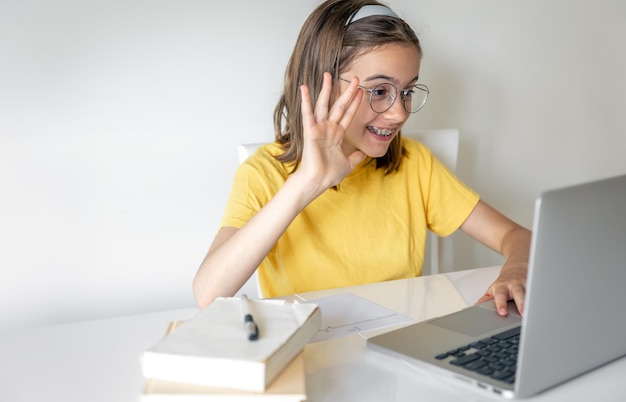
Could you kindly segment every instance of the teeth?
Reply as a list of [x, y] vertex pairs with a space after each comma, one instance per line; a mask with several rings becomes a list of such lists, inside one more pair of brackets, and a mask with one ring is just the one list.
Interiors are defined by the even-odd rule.
[[388, 136], [394, 133], [395, 130], [385, 129], [378, 128], [376, 127], [371, 127], [370, 125], [369, 129], [377, 134], [377, 135], [382, 136]]

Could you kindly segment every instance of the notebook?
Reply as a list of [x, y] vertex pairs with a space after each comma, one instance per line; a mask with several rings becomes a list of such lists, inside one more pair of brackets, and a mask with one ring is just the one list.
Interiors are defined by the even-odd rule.
[[[602, 365], [626, 355], [626, 321], [623, 317], [626, 304], [626, 293], [623, 288], [626, 278], [626, 175], [544, 192], [536, 201], [524, 317], [515, 310], [506, 317], [497, 316], [493, 301], [473, 306], [455, 313], [408, 326], [369, 338], [367, 344], [369, 348], [403, 358], [412, 363], [429, 366], [435, 372], [457, 379], [490, 393], [509, 398], [526, 398], [553, 387]], [[497, 357], [506, 361], [490, 365]]]

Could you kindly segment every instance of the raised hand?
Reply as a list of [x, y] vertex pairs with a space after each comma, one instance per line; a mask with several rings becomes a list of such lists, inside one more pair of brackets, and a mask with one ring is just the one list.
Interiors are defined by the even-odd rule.
[[342, 147], [345, 133], [356, 113], [362, 98], [362, 91], [358, 86], [358, 78], [353, 79], [348, 89], [339, 96], [331, 106], [332, 86], [332, 78], [329, 73], [325, 73], [323, 79], [323, 85], [314, 109], [313, 108], [308, 87], [304, 85], [300, 87], [302, 98], [303, 137], [304, 141], [302, 159], [297, 174], [306, 178], [316, 186], [316, 192], [320, 193], [327, 189], [340, 183], [366, 156], [362, 151], [355, 151], [348, 155], [344, 154]]

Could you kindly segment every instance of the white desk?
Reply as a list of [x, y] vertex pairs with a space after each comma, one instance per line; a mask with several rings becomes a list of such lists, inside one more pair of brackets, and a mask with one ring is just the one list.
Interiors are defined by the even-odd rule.
[[[24, 401], [107, 402], [137, 401], [143, 387], [139, 357], [141, 352], [161, 339], [169, 321], [185, 319], [197, 312], [196, 308], [184, 309], [46, 327], [0, 336], [0, 401], [20, 402]], [[305, 350], [308, 401], [465, 401], [498, 400], [447, 382], [397, 360], [367, 349], [364, 336], [354, 335], [308, 345]], [[295, 297], [306, 300], [349, 291], [417, 320], [430, 318], [457, 310], [476, 301], [497, 274], [498, 268], [494, 267], [348, 288], [300, 294]], [[540, 395], [531, 401], [565, 401], [592, 400], [611, 401], [624, 400], [626, 369], [626, 359], [622, 359]]]

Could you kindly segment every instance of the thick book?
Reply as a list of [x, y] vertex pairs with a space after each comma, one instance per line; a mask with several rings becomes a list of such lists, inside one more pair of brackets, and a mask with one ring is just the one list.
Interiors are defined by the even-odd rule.
[[[210, 402], [214, 401], [227, 402], [302, 402], [306, 400], [306, 378], [304, 362], [304, 352], [300, 352], [288, 365], [270, 385], [265, 392], [257, 392], [210, 387], [198, 385], [179, 383], [161, 380], [147, 379], [140, 402]], [[183, 321], [174, 321], [168, 326], [166, 335], [168, 335], [185, 322]]]
[[300, 352], [279, 375], [264, 392], [258, 392], [220, 388], [150, 379], [146, 380], [141, 402], [248, 402], [302, 402], [306, 400], [306, 384], [303, 352]]
[[240, 298], [219, 298], [158, 343], [144, 352], [142, 356], [142, 368], [144, 377], [148, 379], [236, 390], [264, 392], [268, 387], [298, 354], [321, 328], [321, 313], [317, 304], [303, 303], [290, 303], [280, 300], [248, 300], [249, 311], [258, 327], [259, 335], [257, 340], [249, 340], [244, 327], [244, 312]]

